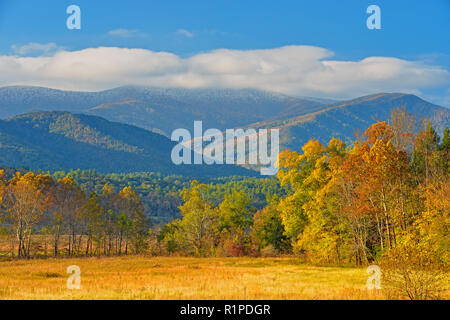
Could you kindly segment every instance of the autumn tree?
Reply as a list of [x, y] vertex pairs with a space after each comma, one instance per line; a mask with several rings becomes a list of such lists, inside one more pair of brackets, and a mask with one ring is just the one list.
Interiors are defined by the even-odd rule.
[[279, 176], [282, 185], [288, 184], [292, 191], [290, 195], [280, 201], [279, 206], [282, 221], [286, 231], [286, 235], [292, 238], [295, 251], [305, 253], [308, 259], [320, 262], [340, 262], [347, 232], [343, 215], [341, 203], [336, 186], [340, 168], [346, 156], [346, 148], [344, 143], [337, 139], [332, 139], [327, 147], [312, 139], [302, 147], [303, 154], [286, 152], [281, 156]]
[[[82, 213], [82, 217], [83, 223], [85, 227], [85, 231], [87, 236], [85, 254], [88, 255], [96, 254], [100, 255], [101, 242], [103, 238], [103, 226], [104, 224], [102, 220], [103, 216], [104, 208], [101, 207], [98, 197], [97, 193], [92, 193], [89, 198], [85, 203]], [[96, 247], [94, 252], [94, 243]]]
[[98, 197], [99, 202], [102, 209], [103, 235], [103, 248], [104, 254], [111, 255], [113, 248], [114, 242], [114, 238], [116, 231], [117, 226], [116, 222], [117, 216], [117, 210], [115, 198], [115, 192], [114, 187], [110, 184], [107, 183], [103, 186], [102, 191]]
[[203, 256], [211, 254], [217, 239], [217, 218], [218, 220], [217, 210], [213, 207], [212, 203], [207, 200], [204, 193], [206, 186], [195, 181], [193, 181], [190, 188], [182, 190], [181, 194], [184, 204], [179, 207], [181, 212], [182, 218], [180, 225], [186, 246], [186, 251], [194, 253], [192, 254]]
[[67, 232], [69, 236], [69, 244], [68, 251], [69, 255], [73, 255], [76, 248], [79, 249], [82, 237], [81, 220], [82, 211], [85, 199], [85, 196], [79, 187], [71, 177], [65, 177], [58, 180], [51, 190], [49, 198], [50, 199], [49, 204], [51, 216], [50, 217], [50, 227], [52, 231], [54, 244], [54, 253], [55, 257], [58, 256], [59, 250], [59, 244], [61, 235]]
[[366, 140], [359, 146], [355, 147], [348, 160], [343, 166], [345, 176], [348, 184], [352, 186], [353, 198], [349, 204], [348, 209], [351, 216], [356, 224], [354, 234], [358, 236], [359, 248], [367, 247], [362, 253], [364, 262], [377, 257], [377, 253], [395, 246], [399, 230], [405, 231], [406, 226], [411, 215], [411, 206], [407, 205], [405, 198], [407, 183], [405, 183], [409, 178], [409, 161], [407, 153], [395, 148], [391, 140], [394, 135], [392, 127], [385, 122], [379, 122], [366, 129], [365, 136]]
[[144, 245], [144, 237], [147, 231], [149, 223], [149, 220], [145, 217], [142, 203], [136, 191], [129, 187], [125, 187], [118, 193], [115, 201], [118, 212], [117, 220], [118, 236], [118, 254], [120, 255], [122, 252], [123, 241], [125, 244], [125, 254], [128, 254], [129, 239], [131, 239], [136, 253], [138, 253]]
[[279, 253], [286, 253], [291, 249], [291, 245], [289, 239], [284, 233], [284, 229], [278, 208], [279, 200], [277, 196], [273, 196], [266, 207], [254, 214], [253, 221], [251, 228], [251, 236], [254, 242], [257, 246], [259, 250], [271, 246]]
[[34, 226], [43, 219], [47, 200], [45, 193], [51, 185], [52, 179], [47, 175], [36, 175], [30, 172], [24, 175], [18, 173], [14, 176], [5, 189], [4, 196], [4, 201], [9, 219], [13, 225], [18, 243], [17, 254], [19, 258], [30, 258], [31, 238]]
[[287, 150], [279, 154], [279, 170], [277, 175], [282, 186], [287, 186], [292, 191], [286, 197], [281, 199], [279, 205], [280, 214], [285, 231], [286, 236], [293, 240], [295, 250], [298, 237], [304, 230], [308, 222], [307, 216], [302, 206], [311, 199], [310, 188], [315, 188], [316, 186], [312, 184], [305, 183], [313, 170], [316, 162], [323, 154], [325, 147], [316, 140], [312, 139], [302, 146], [303, 154]]

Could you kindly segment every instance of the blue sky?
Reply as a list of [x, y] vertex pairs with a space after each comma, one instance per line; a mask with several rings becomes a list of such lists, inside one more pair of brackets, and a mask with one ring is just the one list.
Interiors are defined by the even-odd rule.
[[[180, 59], [186, 59], [219, 49], [236, 50], [240, 53], [260, 49], [270, 50], [290, 46], [307, 46], [329, 50], [328, 54], [317, 53], [317, 60], [328, 59], [335, 61], [359, 61], [369, 57], [388, 57], [416, 63], [401, 75], [422, 74], [428, 79], [396, 88], [417, 93], [435, 102], [450, 106], [449, 78], [447, 74], [450, 68], [450, 0], [415, 1], [393, 0], [315, 1], [238, 1], [234, 0], [222, 1], [120, 1], [48, 0], [42, 1], [0, 0], [0, 56], [50, 56], [59, 50], [74, 52], [90, 48], [106, 47], [123, 48], [139, 48], [154, 52], [170, 53]], [[275, 83], [274, 88], [289, 94], [313, 94], [321, 96], [343, 98], [364, 92], [364, 89], [351, 84], [347, 91], [344, 86], [322, 92], [315, 87], [291, 86]], [[66, 7], [72, 4], [80, 6], [82, 14], [82, 30], [67, 30], [66, 25]], [[376, 3], [381, 9], [382, 30], [369, 30], [366, 26], [366, 7]], [[266, 89], [270, 83], [248, 78], [249, 85]], [[265, 55], [256, 56], [264, 66], [277, 59], [271, 54], [267, 61]], [[298, 53], [300, 60], [304, 54], [302, 50], [282, 55], [293, 60]], [[226, 86], [228, 80], [214, 78], [211, 83], [215, 85]], [[198, 86], [206, 86], [209, 78], [203, 77], [200, 81], [196, 72]], [[175, 85], [179, 82], [172, 79], [163, 85]], [[375, 88], [367, 87], [367, 94], [379, 88], [375, 84]], [[222, 55], [209, 57], [213, 59], [227, 59]], [[428, 66], [425, 71], [417, 70], [420, 65]], [[14, 84], [28, 81], [16, 78]], [[0, 85], [7, 85], [7, 81], [0, 78]], [[104, 83], [102, 88], [116, 83]], [[323, 76], [313, 75], [315, 81]], [[373, 81], [369, 81], [368, 86], [374, 86]], [[390, 89], [381, 85], [379, 89]]]

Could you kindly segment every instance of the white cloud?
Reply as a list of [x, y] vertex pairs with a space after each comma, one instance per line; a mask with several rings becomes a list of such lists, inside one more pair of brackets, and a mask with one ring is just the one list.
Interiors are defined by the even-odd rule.
[[195, 37], [193, 36], [195, 35], [191, 32], [187, 30], [183, 29], [178, 29], [176, 32], [177, 34], [185, 36], [189, 38]]
[[125, 38], [145, 37], [147, 35], [146, 34], [138, 30], [134, 30], [119, 28], [120, 29], [115, 29], [108, 32], [108, 35], [113, 36], [115, 36]]
[[323, 48], [311, 46], [288, 46], [279, 48], [260, 50], [233, 50], [223, 49], [197, 54], [186, 59], [167, 52], [155, 52], [150, 50], [109, 47], [90, 48], [77, 51], [60, 51], [51, 56], [35, 57], [0, 56], [0, 85], [20, 84], [25, 85], [40, 85], [63, 89], [82, 90], [100, 90], [128, 84], [170, 87], [198, 88], [203, 87], [254, 88], [280, 92], [293, 95], [317, 96], [337, 98], [348, 98], [378, 92], [402, 92], [419, 93], [423, 89], [448, 85], [450, 81], [449, 72], [442, 67], [421, 62], [404, 60], [392, 57], [369, 57], [356, 61], [342, 61], [332, 60], [333, 52]]
[[15, 54], [21, 55], [38, 54], [47, 55], [55, 52], [58, 50], [62, 50], [63, 48], [56, 45], [57, 44], [52, 42], [50, 43], [46, 43], [44, 44], [32, 42], [24, 45], [12, 45], [11, 47]]

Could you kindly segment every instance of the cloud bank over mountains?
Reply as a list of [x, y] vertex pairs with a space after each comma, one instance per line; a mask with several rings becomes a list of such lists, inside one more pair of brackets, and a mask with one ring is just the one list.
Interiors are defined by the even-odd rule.
[[391, 92], [395, 91], [419, 94], [422, 89], [448, 85], [450, 78], [449, 71], [440, 66], [428, 64], [420, 61], [410, 61], [392, 57], [369, 57], [356, 61], [339, 61], [333, 59], [334, 53], [324, 48], [309, 46], [286, 46], [281, 48], [254, 50], [238, 50], [220, 49], [184, 58], [168, 52], [159, 52], [143, 49], [132, 49], [113, 47], [89, 48], [77, 51], [69, 51], [61, 50], [50, 56], [46, 55], [35, 57], [13, 56], [0, 56], [0, 86], [13, 85], [36, 85], [69, 90], [101, 90], [123, 85], [137, 85], [167, 87], [202, 88], [207, 87], [252, 88], [274, 91], [292, 95], [302, 95], [338, 98], [348, 98], [378, 92]]

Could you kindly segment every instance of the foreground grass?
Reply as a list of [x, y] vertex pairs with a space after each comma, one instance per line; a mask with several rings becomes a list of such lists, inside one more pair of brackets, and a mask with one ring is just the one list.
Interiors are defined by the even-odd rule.
[[[300, 264], [295, 258], [219, 258], [135, 257], [128, 257], [33, 260], [27, 261], [8, 261], [0, 262], [0, 299], [383, 299], [382, 294], [366, 290], [367, 275], [364, 268], [317, 267]], [[81, 270], [81, 290], [68, 290], [66, 284], [67, 279], [66, 268], [70, 265], [78, 265]]]

